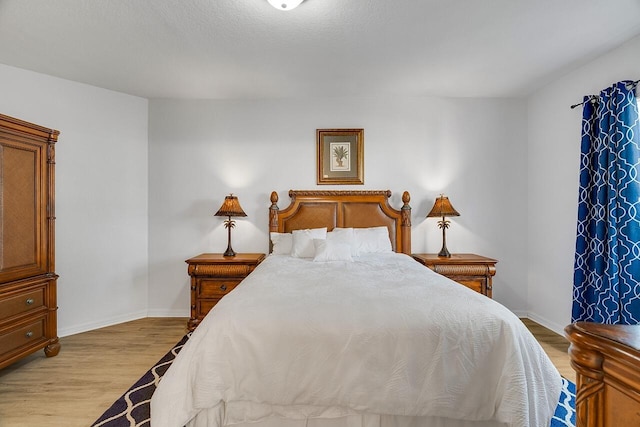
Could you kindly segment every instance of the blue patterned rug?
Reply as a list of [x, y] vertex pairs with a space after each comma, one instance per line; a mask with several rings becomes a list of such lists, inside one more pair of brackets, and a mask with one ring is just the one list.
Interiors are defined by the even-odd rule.
[[562, 377], [563, 385], [558, 405], [557, 406], [553, 417], [551, 421], [550, 427], [575, 427], [575, 403], [576, 385], [563, 377]]
[[[191, 335], [187, 334], [157, 363], [148, 371], [95, 422], [91, 427], [150, 427], [150, 403], [151, 397], [159, 381], [171, 364], [175, 357]], [[563, 386], [558, 405], [549, 427], [575, 427], [575, 384], [563, 378]]]

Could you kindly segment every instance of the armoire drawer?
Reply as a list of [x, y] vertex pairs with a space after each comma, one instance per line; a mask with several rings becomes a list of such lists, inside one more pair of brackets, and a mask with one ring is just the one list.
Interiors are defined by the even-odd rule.
[[17, 350], [40, 344], [46, 341], [45, 334], [46, 327], [45, 329], [46, 316], [42, 316], [37, 319], [27, 323], [20, 325], [13, 329], [0, 333], [0, 358], [1, 358]]
[[25, 291], [6, 295], [0, 295], [0, 322], [4, 320], [20, 314], [27, 314], [28, 312], [37, 310], [46, 307], [44, 306], [46, 285], [36, 288], [26, 289]]

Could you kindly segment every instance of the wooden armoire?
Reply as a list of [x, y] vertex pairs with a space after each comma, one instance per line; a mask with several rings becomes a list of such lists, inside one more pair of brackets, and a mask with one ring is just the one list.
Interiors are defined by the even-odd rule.
[[42, 348], [48, 357], [58, 355], [60, 346], [57, 334], [57, 316], [55, 258], [55, 211], [54, 207], [55, 167], [54, 149], [59, 132], [0, 114], [0, 369]]

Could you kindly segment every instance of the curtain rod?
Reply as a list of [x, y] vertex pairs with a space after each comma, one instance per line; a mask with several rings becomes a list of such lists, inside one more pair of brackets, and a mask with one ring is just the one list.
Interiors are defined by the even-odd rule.
[[[598, 98], [599, 98], [599, 95], [588, 95], [588, 99], [584, 101], [570, 106], [571, 109], [573, 109], [584, 104], [585, 102], [589, 102], [596, 103]], [[637, 80], [630, 83], [632, 87], [637, 85], [640, 81], [640, 80]]]

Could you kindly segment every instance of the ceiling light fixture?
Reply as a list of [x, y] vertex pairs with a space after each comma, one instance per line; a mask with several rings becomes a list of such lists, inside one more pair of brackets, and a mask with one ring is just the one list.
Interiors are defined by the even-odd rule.
[[268, 0], [269, 3], [275, 8], [279, 10], [285, 11], [289, 11], [294, 9], [298, 6], [304, 1], [302, 0]]

